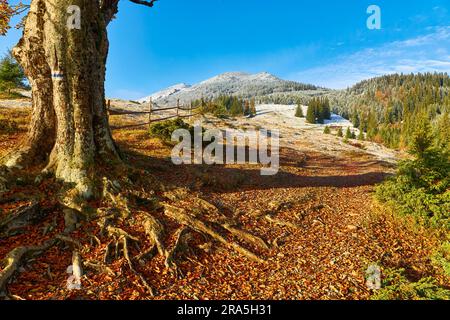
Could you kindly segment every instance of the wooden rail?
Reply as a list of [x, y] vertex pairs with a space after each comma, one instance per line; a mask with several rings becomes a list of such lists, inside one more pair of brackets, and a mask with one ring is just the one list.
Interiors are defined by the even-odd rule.
[[[158, 122], [175, 118], [192, 118], [190, 117], [200, 114], [198, 113], [193, 114], [192, 111], [197, 110], [200, 106], [193, 108], [192, 105], [188, 108], [181, 106], [179, 100], [177, 102], [177, 107], [153, 108], [157, 105], [150, 100], [149, 105], [149, 111], [129, 111], [115, 110], [111, 110], [110, 106], [110, 102], [108, 99], [107, 106], [108, 115], [114, 115], [118, 116], [125, 115], [144, 115], [148, 114], [148, 121], [144, 123], [126, 125], [124, 126], [111, 126], [112, 129], [120, 129], [136, 127], [145, 126], [149, 125], [155, 122]], [[168, 111], [171, 110], [176, 110], [176, 115], [153, 119], [151, 115], [162, 111]], [[187, 111], [190, 113], [186, 115], [180, 115], [180, 111]]]

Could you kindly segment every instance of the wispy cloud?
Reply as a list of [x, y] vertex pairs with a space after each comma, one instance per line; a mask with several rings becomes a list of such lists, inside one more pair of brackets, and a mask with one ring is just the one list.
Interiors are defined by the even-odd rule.
[[289, 77], [294, 80], [305, 82], [310, 82], [326, 87], [338, 89], [345, 88], [352, 85], [361, 80], [386, 74], [397, 73], [440, 72], [450, 72], [450, 26], [445, 27], [437, 27], [429, 29], [427, 34], [414, 38], [402, 41], [397, 41], [388, 43], [376, 48], [368, 48], [352, 54], [340, 56], [330, 63], [323, 66], [305, 70], [291, 74]]

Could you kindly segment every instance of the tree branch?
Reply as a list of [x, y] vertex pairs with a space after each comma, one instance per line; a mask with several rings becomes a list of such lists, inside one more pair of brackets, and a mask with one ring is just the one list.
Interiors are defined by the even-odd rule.
[[[118, 6], [119, 0], [102, 0], [101, 3], [101, 9], [103, 13], [104, 18], [107, 25], [113, 20], [115, 16], [118, 12]], [[140, 0], [129, 0], [132, 2], [136, 4], [143, 5], [149, 7], [153, 7], [155, 2], [159, 0], [152, 0], [148, 1]]]
[[153, 7], [155, 2], [159, 0], [152, 0], [148, 1], [140, 0], [130, 0], [131, 2], [142, 5], [150, 7]]

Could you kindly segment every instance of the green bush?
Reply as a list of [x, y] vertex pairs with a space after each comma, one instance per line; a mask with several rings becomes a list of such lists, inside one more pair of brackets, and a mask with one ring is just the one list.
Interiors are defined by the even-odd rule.
[[416, 282], [413, 282], [407, 279], [404, 269], [387, 269], [383, 271], [382, 288], [374, 293], [374, 295], [370, 298], [373, 300], [446, 300], [450, 299], [450, 290], [440, 287], [432, 277], [423, 278]]
[[433, 254], [431, 259], [433, 264], [434, 265], [442, 269], [444, 273], [447, 277], [450, 277], [450, 242], [448, 241], [447, 241]]
[[193, 138], [194, 134], [194, 127], [193, 127], [186, 123], [180, 118], [173, 119], [159, 122], [158, 122], [150, 126], [149, 133], [151, 137], [155, 137], [161, 139], [165, 143], [171, 143], [172, 134], [175, 130], [182, 129], [188, 130]]
[[398, 171], [395, 177], [391, 178], [381, 185], [376, 188], [376, 195], [379, 200], [386, 203], [396, 210], [396, 213], [412, 215], [422, 222], [438, 227], [450, 228], [450, 158], [447, 153], [433, 146], [433, 139], [429, 125], [425, 120], [414, 136], [410, 152], [414, 159], [402, 161], [399, 165]]
[[331, 130], [329, 126], [326, 126], [324, 129], [324, 134], [331, 134]]

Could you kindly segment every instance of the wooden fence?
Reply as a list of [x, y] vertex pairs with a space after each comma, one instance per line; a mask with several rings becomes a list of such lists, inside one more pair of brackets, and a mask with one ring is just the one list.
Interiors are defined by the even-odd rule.
[[[158, 107], [158, 105], [150, 100], [149, 105], [149, 111], [125, 111], [111, 110], [110, 105], [110, 100], [107, 104], [108, 115], [115, 115], [119, 116], [122, 115], [148, 115], [148, 121], [144, 123], [126, 125], [124, 126], [111, 126], [112, 129], [120, 129], [136, 127], [151, 125], [152, 123], [171, 119], [176, 118], [190, 118], [198, 114], [198, 113], [193, 114], [193, 111], [197, 110], [200, 106], [194, 108], [191, 104], [188, 108], [181, 106], [179, 100], [177, 102], [177, 107]], [[176, 115], [169, 116], [161, 118], [152, 119], [152, 115], [164, 111], [169, 111], [172, 110], [176, 110]], [[189, 113], [182, 115], [179, 111], [186, 111]]]

